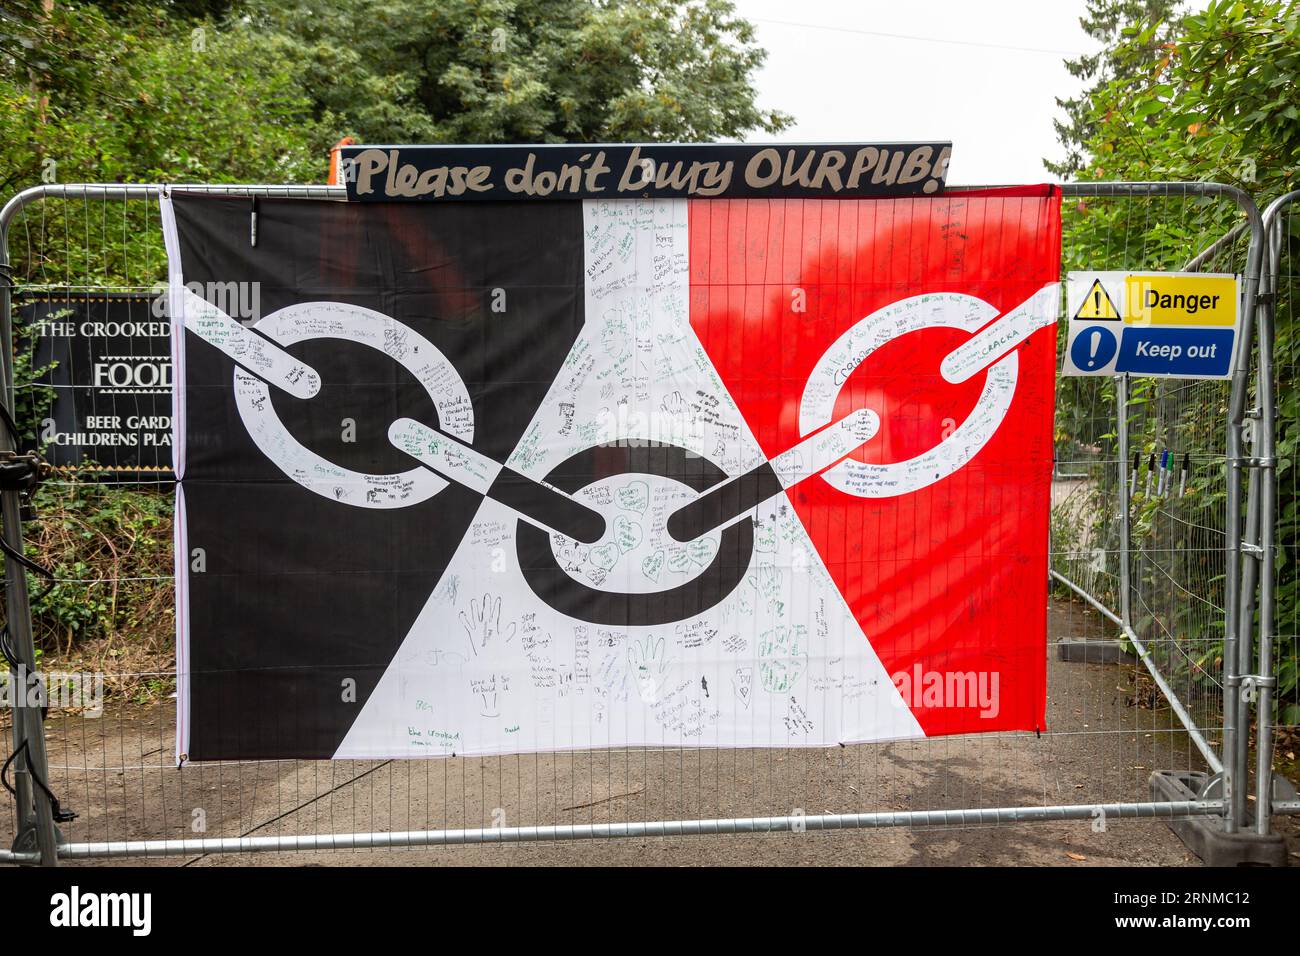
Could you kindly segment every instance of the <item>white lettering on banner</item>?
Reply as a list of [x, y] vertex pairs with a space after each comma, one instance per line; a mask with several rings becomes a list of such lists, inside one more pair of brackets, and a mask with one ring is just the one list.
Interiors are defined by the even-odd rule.
[[344, 160], [343, 181], [352, 184], [356, 197], [404, 199], [481, 198], [499, 183], [510, 196], [544, 198], [557, 196], [627, 198], [653, 190], [691, 197], [725, 196], [736, 182], [752, 190], [797, 187], [823, 196], [856, 191], [868, 187], [921, 185], [922, 194], [936, 194], [946, 177], [951, 148], [926, 145], [861, 146], [855, 149], [830, 146], [762, 147], [740, 161], [719, 150], [716, 158], [680, 160], [661, 147], [636, 145], [629, 148], [617, 167], [612, 169], [606, 149], [594, 149], [556, 161], [538, 151], [528, 151], [521, 162], [466, 165], [439, 164], [426, 167], [402, 160], [401, 149], [369, 147]]
[[41, 321], [34, 326], [35, 337], [55, 337], [68, 338], [78, 336], [89, 338], [163, 338], [170, 337], [171, 331], [169, 322], [107, 321], [87, 321], [82, 322], [56, 321]]
[[385, 173], [383, 195], [392, 197], [443, 196], [461, 196], [471, 192], [487, 192], [493, 187], [487, 180], [490, 174], [490, 167], [480, 165], [470, 168], [462, 166], [443, 166], [421, 172], [413, 165], [400, 163], [398, 150], [369, 149], [362, 152], [352, 161], [356, 179], [356, 190], [359, 195], [367, 195], [375, 191], [374, 179], [381, 173]]

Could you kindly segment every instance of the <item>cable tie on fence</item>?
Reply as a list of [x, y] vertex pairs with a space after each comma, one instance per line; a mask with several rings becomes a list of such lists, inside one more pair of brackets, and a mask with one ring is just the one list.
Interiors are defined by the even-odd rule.
[[1259, 688], [1273, 688], [1277, 686], [1277, 678], [1273, 676], [1243, 674], [1241, 675], [1226, 675], [1223, 680], [1224, 687], [1252, 686]]
[[250, 247], [256, 247], [258, 238], [258, 219], [259, 197], [255, 195], [251, 197], [250, 220]]

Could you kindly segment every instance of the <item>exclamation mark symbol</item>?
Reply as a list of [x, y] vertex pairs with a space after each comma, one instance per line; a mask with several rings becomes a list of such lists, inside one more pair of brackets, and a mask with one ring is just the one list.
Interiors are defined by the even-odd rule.
[[1095, 314], [1099, 316], [1102, 314], [1100, 301], [1101, 297], [1101, 291], [1099, 286], [1094, 285], [1094, 300]]
[[1089, 335], [1089, 361], [1088, 365], [1089, 369], [1095, 368], [1098, 364], [1096, 359], [1102, 340], [1102, 334], [1100, 330], [1093, 330]]

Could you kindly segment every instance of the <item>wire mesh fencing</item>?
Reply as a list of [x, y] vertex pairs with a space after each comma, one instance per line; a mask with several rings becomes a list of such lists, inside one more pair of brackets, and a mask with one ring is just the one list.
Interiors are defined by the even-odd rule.
[[1272, 635], [1266, 649], [1262, 647], [1260, 673], [1275, 678], [1277, 686], [1264, 690], [1267, 697], [1260, 710], [1272, 714], [1274, 727], [1265, 729], [1258, 746], [1262, 754], [1257, 772], [1267, 774], [1269, 763], [1291, 781], [1300, 776], [1300, 663], [1297, 636], [1300, 632], [1297, 571], [1295, 562], [1298, 525], [1300, 521], [1300, 479], [1297, 475], [1297, 442], [1300, 437], [1300, 403], [1296, 391], [1300, 353], [1295, 331], [1300, 315], [1300, 219], [1296, 206], [1300, 194], [1293, 192], [1280, 197], [1266, 209], [1265, 224], [1270, 248], [1265, 271], [1266, 308], [1271, 315], [1270, 332], [1276, 414], [1273, 440], [1276, 462], [1272, 473], [1264, 475], [1273, 497], [1271, 522], [1265, 518], [1264, 531], [1272, 529], [1272, 537], [1264, 536], [1262, 542], [1276, 560], [1275, 578], [1264, 585], [1274, 587], [1271, 617], [1261, 623], [1261, 633]]
[[[70, 457], [33, 497], [27, 553], [56, 573], [51, 586], [32, 581], [34, 638], [51, 683], [75, 691], [47, 716], [48, 785], [78, 817], [59, 824], [66, 856], [126, 856], [195, 863], [238, 849], [325, 851], [439, 845], [442, 860], [459, 862], [744, 860], [747, 853], [781, 860], [958, 859], [946, 831], [1056, 822], [1068, 844], [1096, 859], [1122, 859], [1134, 826], [1171, 852], [1161, 824], [1131, 819], [1223, 812], [1213, 797], [1180, 806], [1152, 802], [1149, 779], [1153, 770], [1212, 771], [1223, 744], [1224, 624], [1227, 607], [1228, 383], [1080, 378], [1059, 380], [1051, 517], [1047, 727], [1043, 732], [972, 735], [815, 749], [628, 748], [429, 760], [227, 761], [176, 765], [172, 491], [162, 406], [170, 380], [160, 358], [161, 294], [167, 278], [157, 190], [103, 191], [70, 187], [26, 203], [7, 226], [16, 345], [12, 364], [17, 420], [26, 442]], [[1073, 195], [1065, 200], [1065, 268], [1179, 270], [1206, 248], [1198, 269], [1244, 274], [1250, 237], [1233, 202], [1188, 188], [1171, 194]], [[79, 343], [98, 331], [112, 338], [98, 379]], [[1296, 664], [1293, 616], [1278, 641], [1280, 674]], [[87, 439], [115, 432], [156, 435], [148, 445]], [[1282, 514], [1294, 506], [1294, 471], [1283, 467]], [[1295, 359], [1279, 346], [1278, 380], [1287, 381]], [[1294, 679], [1280, 701], [1294, 728]], [[37, 331], [65, 331], [61, 352]], [[19, 820], [1, 838], [13, 843]]]
[[[1062, 377], [1058, 391], [1058, 477], [1066, 486], [1053, 515], [1055, 570], [1129, 623], [1140, 645], [1119, 634], [1122, 651], [1146, 653], [1214, 746], [1220, 745], [1227, 538], [1225, 528], [1228, 466], [1225, 434], [1231, 386], [1229, 382], [1125, 377], [1100, 379]], [[1083, 199], [1073, 213], [1079, 219], [1102, 219], [1101, 229], [1088, 222], [1075, 227], [1081, 241], [1071, 245], [1067, 226], [1066, 265], [1097, 270], [1201, 271], [1243, 274], [1247, 267], [1249, 235], [1220, 204], [1192, 195], [1146, 199]], [[1148, 683], [1145, 693], [1157, 699], [1160, 691]]]

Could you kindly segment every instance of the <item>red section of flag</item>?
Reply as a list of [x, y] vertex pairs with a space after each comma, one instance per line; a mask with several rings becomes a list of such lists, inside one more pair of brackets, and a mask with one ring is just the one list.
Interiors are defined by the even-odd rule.
[[[1048, 549], [1056, 329], [1048, 326], [1019, 346], [1019, 369], [1012, 405], [994, 435], [966, 466], [928, 486], [895, 497], [865, 498], [839, 491], [819, 476], [802, 482], [787, 493], [828, 570], [927, 735], [1044, 728]], [[800, 440], [799, 406], [810, 372], [840, 335], [877, 309], [911, 296], [944, 292], [974, 296], [1005, 313], [1060, 276], [1060, 194], [1055, 187], [1017, 187], [919, 199], [696, 201], [690, 207], [691, 323], [766, 455], [775, 456]], [[877, 350], [846, 378], [833, 418], [865, 406], [880, 414], [881, 430], [855, 457], [878, 463], [908, 460], [932, 448], [968, 416], [985, 384], [985, 372], [956, 387], [939, 376], [939, 361], [969, 336], [958, 329], [920, 329], [900, 336]]]

